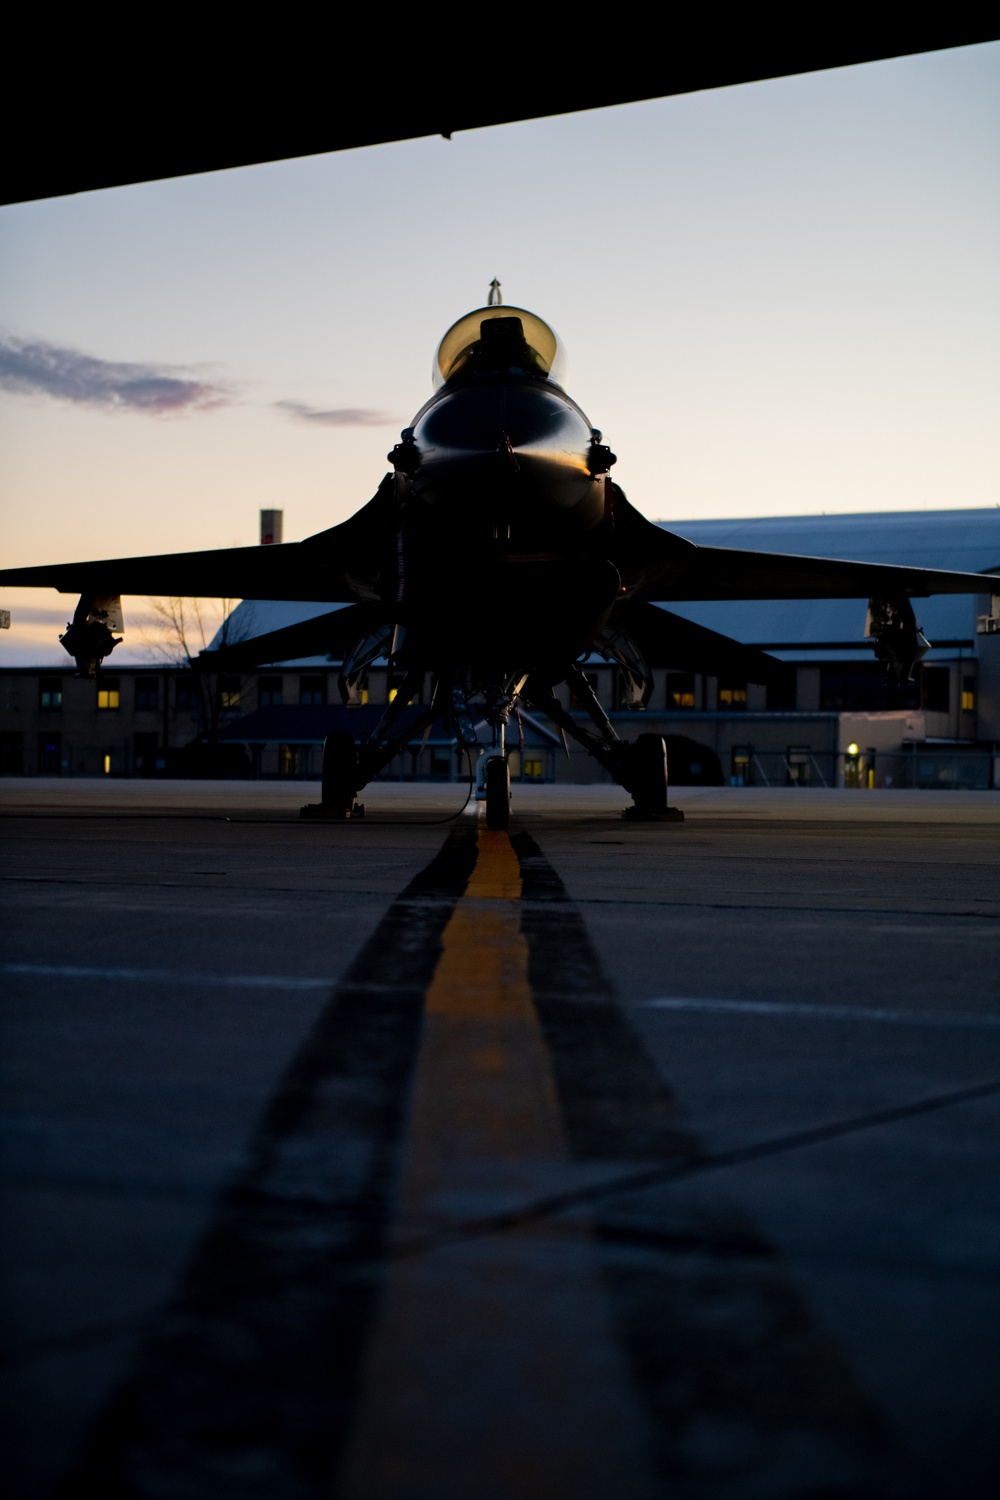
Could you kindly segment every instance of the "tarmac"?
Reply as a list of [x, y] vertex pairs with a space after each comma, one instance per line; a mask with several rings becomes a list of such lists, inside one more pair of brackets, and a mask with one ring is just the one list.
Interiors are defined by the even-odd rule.
[[622, 822], [625, 794], [608, 787], [516, 787], [510, 835], [487, 831], [461, 786], [381, 784], [366, 789], [367, 817], [341, 825], [299, 820], [310, 784], [27, 779], [0, 781], [3, 864], [3, 1471], [15, 1497], [277, 1500], [794, 1500], [991, 1500], [1000, 1490], [1000, 954], [1000, 793], [676, 788], [683, 823]]

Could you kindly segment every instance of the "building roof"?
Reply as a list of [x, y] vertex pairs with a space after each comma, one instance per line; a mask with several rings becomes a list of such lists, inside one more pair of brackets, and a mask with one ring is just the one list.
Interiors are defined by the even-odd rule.
[[[1000, 507], [975, 509], [659, 522], [668, 529], [704, 545], [978, 572], [1000, 569]], [[782, 659], [803, 661], [853, 656], [870, 659], [870, 647], [863, 640], [867, 600], [702, 601], [670, 604], [671, 611], [745, 643], [769, 646]], [[930, 642], [966, 642], [970, 652], [974, 642], [977, 607], [975, 596], [940, 595], [915, 601], [916, 616]], [[947, 646], [932, 654], [954, 656], [959, 648]]]

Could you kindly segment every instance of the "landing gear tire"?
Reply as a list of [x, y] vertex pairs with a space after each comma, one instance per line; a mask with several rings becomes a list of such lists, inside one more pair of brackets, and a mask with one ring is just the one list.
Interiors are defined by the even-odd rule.
[[635, 806], [627, 810], [626, 816], [641, 819], [662, 819], [668, 816], [667, 798], [668, 790], [668, 777], [666, 743], [662, 736], [650, 733], [640, 734], [631, 748], [630, 786]]
[[505, 830], [509, 827], [510, 811], [510, 777], [508, 764], [504, 757], [497, 755], [489, 760], [486, 769], [486, 821], [488, 829]]
[[325, 817], [349, 819], [353, 813], [359, 780], [358, 752], [353, 737], [347, 732], [342, 731], [327, 735], [324, 744], [322, 770], [322, 810]]

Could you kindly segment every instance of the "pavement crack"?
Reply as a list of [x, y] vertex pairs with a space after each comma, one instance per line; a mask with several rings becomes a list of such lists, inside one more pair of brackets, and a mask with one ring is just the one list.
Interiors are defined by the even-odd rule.
[[388, 1249], [388, 1257], [401, 1258], [425, 1253], [457, 1241], [516, 1230], [567, 1213], [607, 1203], [623, 1195], [695, 1177], [706, 1173], [783, 1154], [1000, 1094], [1000, 1078], [962, 1089], [799, 1131], [723, 1151], [698, 1153], [686, 1160], [642, 1168], [592, 1186], [545, 1195], [518, 1208], [459, 1221], [445, 1231], [401, 1239]]

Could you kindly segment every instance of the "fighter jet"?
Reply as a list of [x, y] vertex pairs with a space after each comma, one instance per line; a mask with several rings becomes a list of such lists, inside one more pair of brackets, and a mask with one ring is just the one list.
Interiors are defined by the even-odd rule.
[[[630, 706], [645, 707], [658, 665], [766, 683], [779, 667], [773, 658], [671, 613], [665, 603], [709, 599], [868, 598], [866, 636], [889, 673], [905, 679], [927, 649], [910, 600], [935, 593], [986, 593], [996, 589], [996, 577], [697, 545], [645, 519], [610, 476], [617, 457], [564, 387], [561, 343], [549, 325], [527, 309], [503, 304], [495, 280], [487, 304], [462, 317], [445, 332], [434, 361], [434, 390], [388, 455], [391, 466], [372, 499], [348, 521], [296, 543], [10, 569], [0, 572], [0, 584], [55, 587], [81, 596], [61, 641], [82, 675], [93, 676], [121, 639], [123, 594], [329, 601], [339, 607], [308, 621], [198, 656], [193, 665], [212, 670], [243, 668], [312, 653], [342, 661], [340, 688], [345, 704], [358, 703], [372, 662], [385, 657], [403, 680], [371, 735], [359, 742], [345, 731], [329, 735], [324, 746], [321, 815], [340, 820], [359, 814], [358, 793], [407, 744], [439, 720], [478, 758], [478, 776], [490, 827], [508, 826], [511, 790], [505, 738], [513, 715], [534, 708], [582, 745], [633, 798], [627, 816], [668, 821], [666, 744], [660, 736], [640, 733], [632, 743], [622, 741], [581, 668], [589, 653], [617, 663]], [[554, 689], [566, 683], [591, 720], [586, 726], [564, 708]], [[403, 714], [430, 673], [431, 701], [413, 717]], [[479, 748], [476, 722], [487, 724], [490, 744]]]

